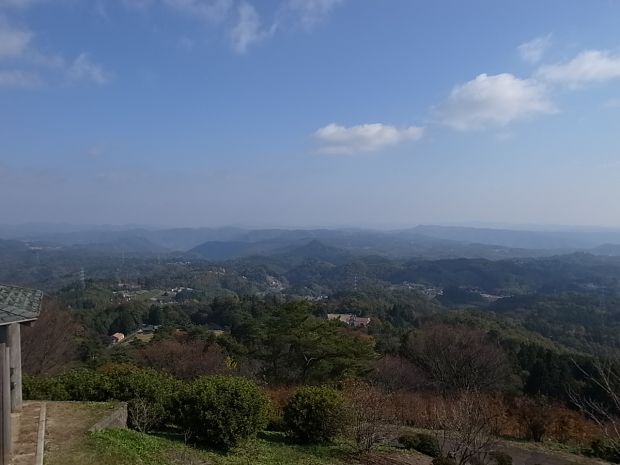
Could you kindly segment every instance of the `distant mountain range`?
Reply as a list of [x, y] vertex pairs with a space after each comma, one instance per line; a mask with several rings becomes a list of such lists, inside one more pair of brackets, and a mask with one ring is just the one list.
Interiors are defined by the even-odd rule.
[[531, 231], [465, 227], [428, 226], [420, 225], [410, 231], [432, 237], [474, 243], [490, 244], [516, 248], [543, 249], [572, 248], [582, 249], [593, 248], [605, 244], [620, 244], [620, 231], [559, 231], [555, 232], [545, 231]]
[[587, 231], [577, 230], [550, 232], [450, 226], [421, 225], [411, 229], [387, 231], [356, 229], [335, 229], [297, 230], [279, 229], [247, 230], [233, 227], [203, 228], [150, 229], [142, 227], [115, 227], [107, 226], [96, 229], [58, 225], [47, 229], [42, 225], [0, 226], [0, 239], [12, 240], [4, 245], [14, 250], [26, 241], [29, 247], [60, 248], [74, 252], [112, 254], [122, 253], [163, 254], [174, 252], [187, 252], [195, 256], [213, 260], [226, 260], [255, 255], [322, 259], [323, 255], [348, 257], [353, 256], [380, 255], [392, 258], [422, 257], [431, 259], [448, 258], [476, 258], [499, 259], [549, 256], [584, 251], [599, 255], [620, 256], [620, 231], [608, 230]]

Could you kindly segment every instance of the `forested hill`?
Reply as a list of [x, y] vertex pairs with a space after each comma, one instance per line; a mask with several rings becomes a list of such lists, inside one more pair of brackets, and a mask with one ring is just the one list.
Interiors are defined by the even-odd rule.
[[19, 226], [0, 226], [0, 239], [19, 240], [30, 243], [52, 243], [62, 247], [83, 246], [85, 251], [95, 250], [111, 252], [118, 251], [141, 253], [170, 251], [177, 252], [191, 251], [201, 257], [211, 259], [233, 259], [251, 255], [270, 255], [286, 253], [302, 247], [316, 239], [326, 246], [339, 248], [351, 254], [360, 255], [376, 254], [394, 258], [422, 257], [431, 259], [446, 258], [480, 258], [495, 259], [549, 256], [580, 251], [603, 255], [620, 255], [620, 232], [613, 230], [577, 231], [538, 231], [422, 225], [412, 229], [385, 231], [366, 229], [273, 229], [251, 230], [231, 227], [213, 228], [188, 228], [158, 229], [132, 226], [124, 227], [71, 227], [66, 225], [23, 225]]
[[[286, 294], [316, 296], [346, 289], [354, 284], [401, 285], [406, 282], [442, 289], [454, 287], [470, 288], [476, 292], [503, 296], [539, 292], [567, 291], [604, 288], [615, 289], [620, 271], [620, 258], [580, 252], [554, 256], [513, 258], [497, 260], [458, 257], [461, 250], [425, 246], [424, 252], [398, 257], [377, 253], [361, 239], [358, 248], [333, 246], [334, 240], [321, 239], [299, 240], [284, 250], [276, 248], [267, 253], [260, 244], [249, 244], [256, 253], [229, 260], [229, 252], [249, 246], [246, 242], [209, 243], [207, 250], [216, 255], [209, 261], [197, 253], [168, 252], [144, 239], [124, 239], [105, 244], [62, 246], [40, 242], [0, 241], [0, 281], [36, 286], [51, 290], [77, 280], [82, 267], [87, 277], [98, 278], [114, 277], [121, 279], [141, 277], [147, 279], [165, 275], [171, 267], [184, 266], [188, 275], [179, 278], [179, 285], [191, 286], [192, 274], [216, 266], [224, 266], [228, 280], [243, 280], [245, 287], [263, 290], [269, 279], [277, 279]], [[131, 252], [132, 248], [139, 248], [141, 252]], [[230, 290], [237, 292], [235, 286], [229, 285]], [[463, 299], [453, 296], [458, 303]], [[469, 245], [464, 247], [490, 247]]]

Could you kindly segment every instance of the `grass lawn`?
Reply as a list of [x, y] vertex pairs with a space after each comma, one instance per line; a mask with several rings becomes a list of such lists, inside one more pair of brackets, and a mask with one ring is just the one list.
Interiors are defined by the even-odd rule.
[[147, 465], [196, 465], [200, 464], [219, 465], [243, 465], [247, 464], [266, 465], [298, 464], [303, 465], [336, 465], [348, 463], [340, 458], [343, 454], [338, 447], [308, 447], [291, 445], [285, 442], [282, 436], [276, 433], [263, 435], [243, 448], [226, 454], [211, 450], [187, 447], [182, 441], [154, 435], [146, 435], [130, 430], [109, 429], [89, 435], [88, 447], [97, 453], [98, 459], [103, 459], [103, 463], [111, 463], [121, 461], [126, 464]]
[[244, 447], [226, 454], [215, 450], [187, 447], [180, 437], [142, 434], [131, 430], [107, 429], [87, 435], [83, 438], [78, 462], [72, 461], [70, 457], [66, 464], [88, 463], [88, 465], [107, 465], [111, 463], [121, 463], [129, 465], [317, 465], [395, 464], [410, 465], [430, 465], [430, 458], [416, 453], [404, 452], [391, 449], [385, 449], [361, 461], [347, 452], [346, 446], [303, 446], [289, 443], [282, 433], [264, 433]]
[[145, 291], [137, 294], [132, 298], [135, 300], [144, 301], [148, 301], [152, 298], [159, 297], [164, 291], [156, 289], [155, 290]]
[[[188, 447], [179, 433], [148, 435], [125, 429], [108, 429], [93, 433], [85, 432], [107, 414], [112, 412], [117, 404], [112, 403], [72, 402], [48, 402], [45, 456], [45, 465], [107, 465], [119, 462], [125, 465], [343, 465], [431, 465], [431, 458], [412, 451], [406, 451], [384, 446], [363, 460], [349, 453], [350, 449], [344, 444], [328, 446], [308, 446], [293, 444], [281, 433], [267, 432], [261, 433], [258, 438], [244, 447], [226, 454], [211, 449]], [[553, 465], [580, 464], [595, 465], [603, 462], [567, 454], [549, 452], [539, 445], [531, 450], [520, 444], [504, 442], [501, 448], [513, 456], [515, 465], [538, 463]]]

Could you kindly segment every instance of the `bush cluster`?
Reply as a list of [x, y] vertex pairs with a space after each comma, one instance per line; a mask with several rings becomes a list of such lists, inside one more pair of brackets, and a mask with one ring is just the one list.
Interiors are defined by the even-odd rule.
[[201, 377], [186, 385], [179, 396], [179, 416], [180, 422], [184, 429], [192, 434], [197, 440], [216, 447], [227, 450], [254, 436], [267, 425], [269, 417], [269, 402], [262, 390], [254, 383], [244, 378], [219, 375]]
[[[339, 391], [331, 388], [310, 386], [299, 388], [283, 407], [281, 416], [271, 407], [266, 393], [253, 382], [245, 378], [224, 375], [206, 376], [187, 382], [178, 381], [169, 375], [149, 368], [140, 368], [130, 365], [107, 365], [95, 370], [81, 368], [68, 371], [64, 374], [46, 378], [25, 376], [23, 382], [25, 398], [36, 400], [69, 401], [106, 401], [113, 400], [127, 402], [130, 426], [142, 432], [156, 430], [168, 425], [180, 427], [196, 441], [225, 450], [236, 447], [270, 425], [272, 429], [286, 432], [288, 436], [299, 442], [309, 444], [327, 444], [346, 431], [348, 417], [343, 394]], [[434, 443], [424, 435], [415, 435], [413, 441], [417, 450], [432, 455]]]
[[436, 437], [429, 434], [421, 433], [416, 434], [400, 436], [399, 441], [405, 448], [414, 450], [434, 458], [439, 457], [441, 453], [439, 442]]
[[[96, 371], [84, 368], [70, 370], [60, 375], [48, 378], [25, 376], [23, 380], [24, 397], [28, 399], [59, 401], [103, 401], [114, 400], [127, 402], [130, 426], [142, 431], [158, 428], [170, 418], [175, 394], [178, 390], [179, 382], [167, 374], [151, 369], [142, 369], [129, 365], [109, 365]], [[137, 405], [140, 405], [142, 411], [139, 416]]]
[[620, 455], [615, 445], [611, 443], [608, 439], [604, 438], [597, 438], [590, 443], [590, 448], [584, 451], [586, 455], [588, 455], [613, 463], [620, 463]]
[[346, 425], [346, 413], [343, 395], [338, 391], [332, 388], [307, 386], [297, 390], [284, 409], [284, 420], [289, 436], [302, 443], [317, 444], [325, 444], [334, 440], [344, 429]]

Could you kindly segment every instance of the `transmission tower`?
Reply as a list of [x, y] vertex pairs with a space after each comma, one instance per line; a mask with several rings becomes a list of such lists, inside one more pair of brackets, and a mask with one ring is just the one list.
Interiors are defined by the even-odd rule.
[[85, 272], [83, 266], [80, 270], [79, 277], [80, 283], [82, 288], [85, 288]]

